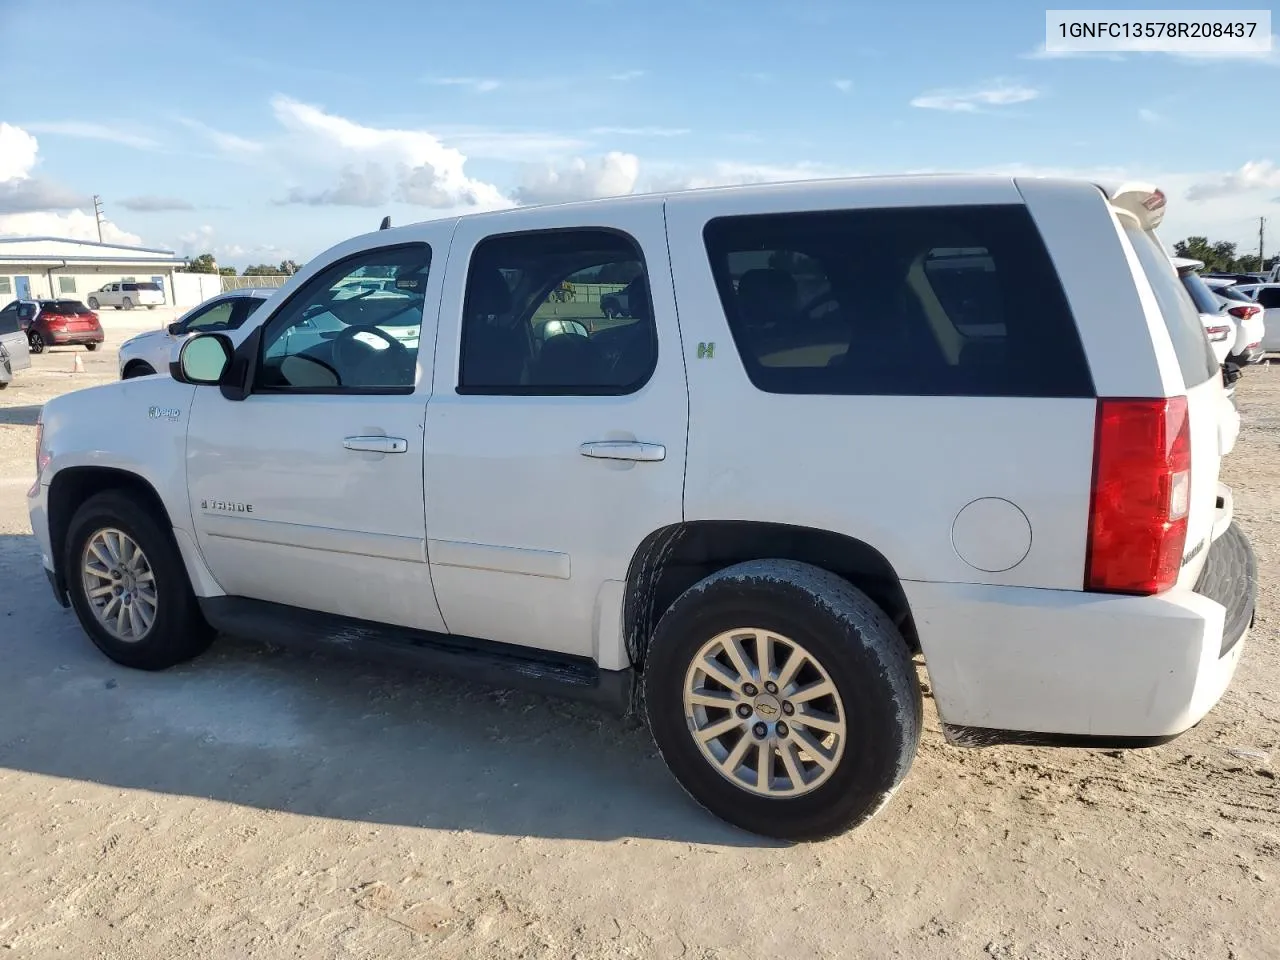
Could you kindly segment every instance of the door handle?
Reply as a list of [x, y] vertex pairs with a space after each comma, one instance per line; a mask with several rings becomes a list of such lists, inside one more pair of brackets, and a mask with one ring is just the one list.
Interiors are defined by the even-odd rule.
[[405, 439], [385, 436], [355, 436], [344, 438], [343, 445], [346, 449], [354, 451], [370, 452], [386, 454], [405, 453], [409, 447]]
[[653, 462], [665, 460], [666, 450], [663, 444], [635, 441], [598, 441], [583, 443], [579, 450], [583, 456], [602, 459]]

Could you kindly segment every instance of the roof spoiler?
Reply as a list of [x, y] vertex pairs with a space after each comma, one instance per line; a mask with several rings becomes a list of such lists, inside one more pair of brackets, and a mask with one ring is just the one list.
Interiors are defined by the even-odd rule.
[[1166, 207], [1166, 196], [1157, 186], [1148, 183], [1131, 181], [1118, 184], [1098, 184], [1113, 206], [1130, 214], [1137, 219], [1142, 229], [1148, 231], [1155, 230], [1163, 220]]

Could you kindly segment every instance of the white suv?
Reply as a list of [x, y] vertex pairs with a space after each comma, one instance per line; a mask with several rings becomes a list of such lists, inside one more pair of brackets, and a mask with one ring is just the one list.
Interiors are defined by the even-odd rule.
[[[1231, 681], [1253, 615], [1257, 566], [1219, 477], [1224, 383], [1194, 308], [1153, 232], [1165, 205], [1155, 188], [1036, 178], [902, 177], [714, 189], [486, 213], [371, 232], [321, 254], [237, 331], [195, 335], [180, 350], [178, 376], [120, 381], [55, 398], [44, 409], [29, 513], [53, 590], [109, 658], [157, 670], [200, 654], [218, 630], [390, 658], [467, 678], [642, 706], [661, 752], [681, 785], [712, 812], [751, 831], [794, 839], [833, 835], [874, 815], [909, 771], [922, 730], [922, 694], [912, 656], [922, 654], [943, 728], [952, 742], [1143, 746], [1168, 740], [1202, 720]], [[564, 281], [588, 290], [602, 274], [641, 276], [625, 318], [605, 317], [598, 302], [556, 296]]]
[[132, 310], [137, 306], [145, 306], [150, 310], [166, 302], [163, 290], [160, 284], [152, 281], [126, 281], [107, 284], [88, 295], [87, 304], [91, 309], [97, 310], [108, 305], [116, 309]]

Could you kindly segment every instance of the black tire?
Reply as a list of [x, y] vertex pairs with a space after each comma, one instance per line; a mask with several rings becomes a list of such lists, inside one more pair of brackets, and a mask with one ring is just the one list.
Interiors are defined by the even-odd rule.
[[33, 331], [28, 333], [29, 352], [33, 354], [40, 354], [44, 352], [45, 346], [45, 342], [41, 334]]
[[[122, 665], [143, 670], [161, 670], [186, 661], [207, 650], [215, 634], [201, 615], [173, 536], [150, 511], [126, 491], [110, 490], [92, 496], [81, 505], [72, 518], [64, 545], [63, 562], [70, 602], [82, 626], [96, 646], [111, 659]], [[105, 526], [118, 529], [133, 539], [143, 551], [154, 574], [157, 598], [155, 621], [140, 641], [128, 642], [116, 638], [101, 625], [91, 608], [81, 571], [83, 553], [90, 538]]]
[[131, 298], [125, 297], [122, 303], [123, 309], [127, 310], [131, 310], [134, 308], [134, 304]]
[[[759, 560], [738, 564], [705, 578], [678, 598], [657, 624], [646, 659], [643, 680], [649, 725], [664, 761], [687, 792], [713, 814], [752, 833], [789, 840], [815, 840], [839, 834], [871, 818], [889, 799], [910, 768], [918, 746], [922, 723], [922, 698], [907, 645], [888, 616], [861, 591], [829, 571], [793, 561]], [[748, 627], [764, 629], [799, 641], [829, 675], [843, 701], [848, 739], [833, 773], [813, 790], [795, 797], [766, 797], [738, 786], [719, 772], [697, 747], [684, 713], [684, 683], [689, 664], [705, 642], [726, 631]]]
[[90, 297], [87, 302], [87, 306], [92, 310], [98, 310], [100, 306], [99, 302], [96, 298]]
[[153, 375], [156, 371], [148, 364], [144, 362], [138, 361], [131, 364], [126, 368], [122, 379], [130, 379], [143, 376]]
[[5, 380], [0, 381], [0, 390], [6, 389], [9, 385], [9, 381]]
[[149, 310], [153, 310], [157, 307], [154, 305], [147, 305], [147, 309]]
[[91, 352], [96, 351], [99, 345], [93, 342], [85, 344], [86, 349]]

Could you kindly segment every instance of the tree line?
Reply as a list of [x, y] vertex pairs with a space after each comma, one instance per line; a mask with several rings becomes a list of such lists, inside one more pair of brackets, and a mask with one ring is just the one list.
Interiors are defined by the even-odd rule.
[[1191, 236], [1172, 245], [1176, 256], [1203, 261], [1205, 265], [1205, 271], [1213, 273], [1245, 273], [1269, 271], [1277, 262], [1280, 257], [1269, 257], [1264, 264], [1260, 262], [1258, 254], [1254, 253], [1237, 255], [1237, 244], [1225, 241], [1212, 242], [1205, 236]]
[[[287, 258], [277, 265], [267, 264], [258, 264], [245, 267], [240, 276], [269, 276], [292, 275], [298, 271], [299, 263]], [[237, 276], [235, 267], [218, 267], [214, 257], [210, 252], [191, 258], [186, 272]]]

